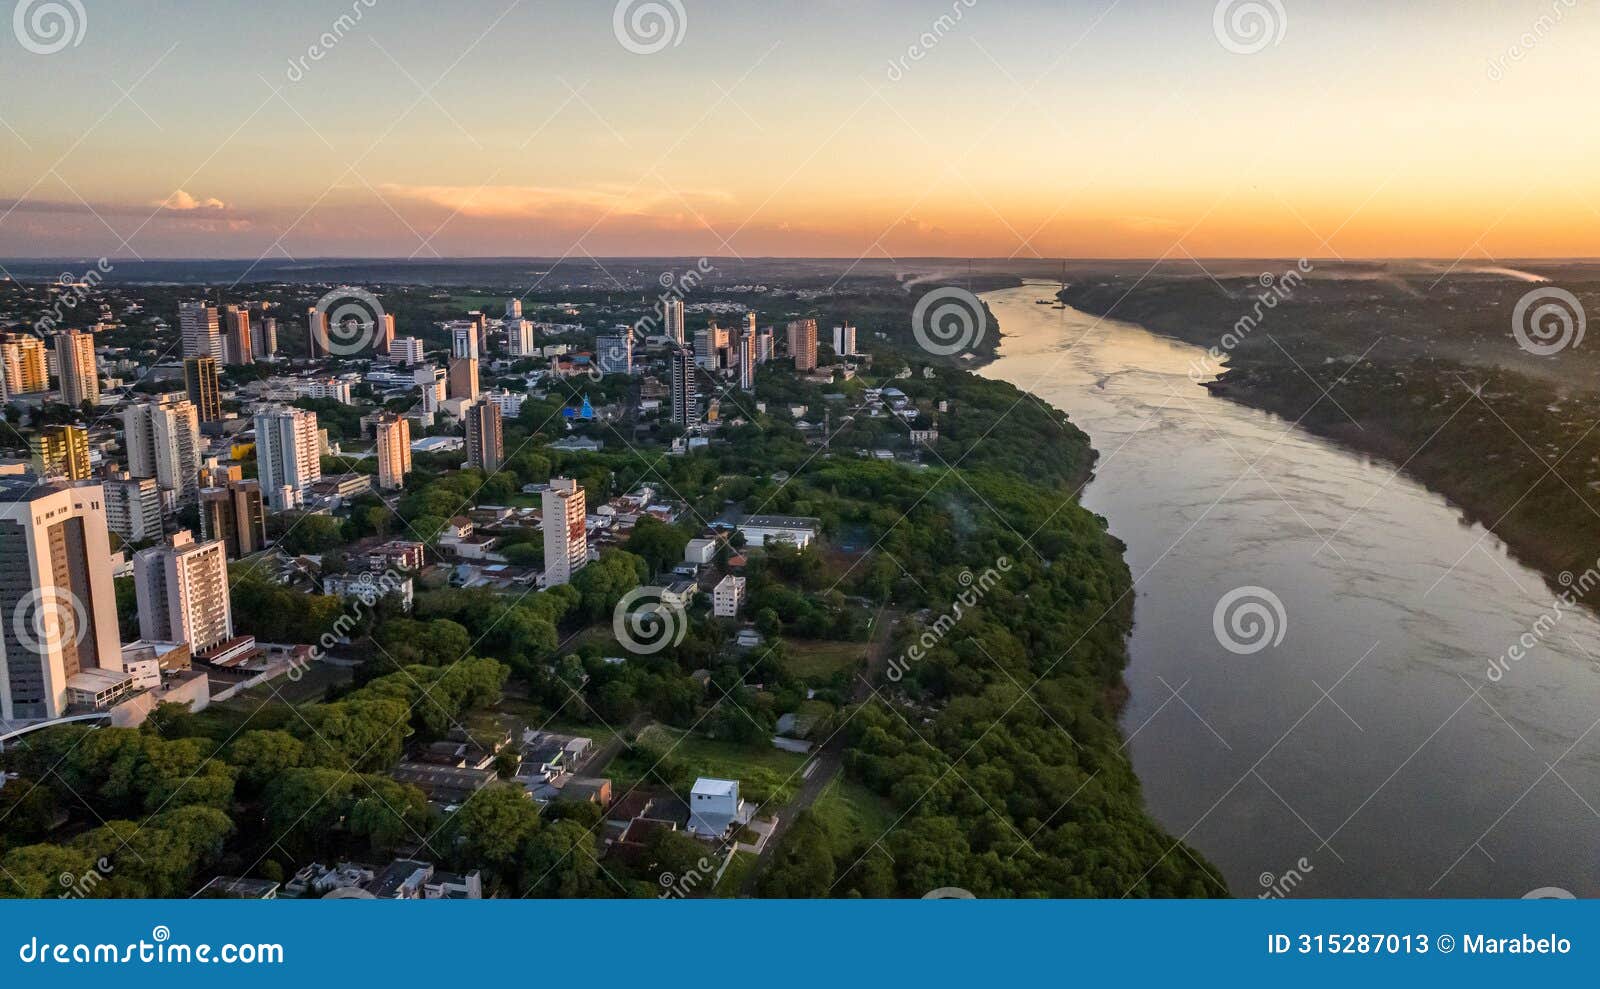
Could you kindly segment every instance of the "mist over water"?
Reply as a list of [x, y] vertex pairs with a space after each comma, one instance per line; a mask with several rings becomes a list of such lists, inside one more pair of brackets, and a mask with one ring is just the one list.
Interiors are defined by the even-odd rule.
[[[1499, 540], [1387, 464], [1343, 450], [1274, 417], [1211, 396], [1188, 377], [1202, 350], [1119, 322], [1035, 304], [1058, 288], [1052, 281], [984, 294], [1005, 335], [999, 360], [982, 373], [1013, 383], [1070, 414], [1101, 452], [1096, 478], [1083, 497], [1125, 543], [1137, 593], [1123, 732], [1153, 815], [1221, 867], [1235, 895], [1519, 897], [1543, 886], [1600, 895], [1600, 621], [1572, 608], [1534, 633], [1558, 593], [1508, 555]], [[1240, 588], [1265, 589], [1282, 604], [1256, 613], [1269, 627], [1258, 652], [1227, 649], [1213, 624], [1218, 603]], [[1526, 634], [1536, 634], [1534, 647], [1494, 682], [1489, 668]], [[1260, 632], [1223, 623], [1226, 638]]]

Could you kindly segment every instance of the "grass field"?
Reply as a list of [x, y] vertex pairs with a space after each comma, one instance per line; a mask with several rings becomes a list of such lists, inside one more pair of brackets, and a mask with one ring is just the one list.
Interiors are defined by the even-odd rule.
[[[790, 800], [800, 782], [799, 771], [806, 761], [805, 757], [773, 748], [750, 748], [739, 744], [714, 740], [658, 725], [647, 730], [665, 735], [670, 741], [672, 759], [681, 763], [693, 775], [739, 780], [741, 784], [741, 795], [746, 800], [759, 803], [781, 804]], [[608, 773], [613, 779], [615, 788], [636, 783], [654, 764], [636, 752], [625, 752], [612, 763]]]
[[862, 845], [876, 841], [887, 833], [900, 815], [889, 801], [859, 784], [840, 776], [830, 785], [812, 808], [813, 813], [823, 824], [831, 835], [835, 855], [847, 854]]
[[866, 642], [840, 642], [785, 639], [785, 667], [795, 675], [809, 681], [828, 681], [838, 672], [851, 670], [864, 662], [867, 646]]

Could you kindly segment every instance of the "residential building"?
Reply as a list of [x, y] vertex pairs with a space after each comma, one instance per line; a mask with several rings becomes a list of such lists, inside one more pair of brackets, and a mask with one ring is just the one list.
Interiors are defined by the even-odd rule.
[[0, 720], [50, 719], [62, 716], [75, 697], [110, 698], [128, 681], [123, 665], [102, 488], [98, 485], [39, 485], [27, 479], [0, 478], [0, 613], [6, 620], [0, 624]]
[[390, 362], [401, 365], [412, 365], [421, 363], [424, 358], [425, 348], [422, 340], [412, 337], [402, 337], [392, 341], [389, 348], [388, 355]]
[[228, 480], [226, 484], [203, 488], [199, 493], [201, 534], [203, 539], [221, 541], [229, 559], [239, 559], [262, 550], [266, 544], [266, 514], [260, 481], [253, 479]]
[[817, 367], [817, 325], [815, 319], [802, 319], [788, 322], [788, 348], [796, 371], [811, 371]]
[[204, 301], [181, 302], [179, 308], [179, 319], [181, 339], [181, 353], [184, 358], [205, 356], [219, 358], [223, 357], [218, 315], [215, 307]]
[[713, 587], [713, 616], [721, 618], [735, 618], [745, 599], [745, 588], [746, 580], [743, 576], [726, 575]]
[[379, 312], [376, 318], [376, 330], [374, 344], [374, 352], [386, 356], [390, 354], [395, 337], [395, 318], [393, 314]]
[[473, 401], [477, 399], [479, 392], [478, 357], [479, 353], [477, 331], [473, 325], [456, 327], [452, 333], [452, 355], [449, 363], [448, 380], [448, 397]]
[[755, 372], [757, 351], [756, 332], [748, 326], [741, 335], [736, 354], [738, 381], [741, 390], [752, 393], [755, 389]]
[[552, 478], [542, 498], [544, 543], [545, 587], [551, 587], [568, 583], [573, 575], [586, 564], [588, 556], [586, 525], [586, 496], [583, 488], [572, 478]]
[[507, 299], [505, 307], [505, 320], [517, 320], [522, 318], [523, 314], [522, 300], [516, 297], [512, 297]]
[[407, 419], [394, 413], [385, 413], [380, 416], [375, 425], [378, 466], [378, 487], [387, 490], [399, 490], [403, 488], [405, 476], [411, 470], [410, 426]]
[[421, 408], [424, 413], [432, 414], [438, 412], [447, 398], [446, 374], [444, 370], [432, 365], [426, 365], [415, 369], [413, 376], [421, 391]]
[[205, 423], [221, 422], [222, 418], [220, 387], [216, 359], [209, 356], [188, 358], [184, 360], [185, 383], [189, 400], [195, 407], [200, 422]]
[[75, 481], [89, 479], [91, 472], [87, 429], [70, 425], [47, 425], [30, 442], [35, 472], [42, 478], [58, 478]]
[[676, 298], [668, 298], [663, 303], [667, 337], [674, 343], [680, 346], [686, 344], [685, 323], [685, 309], [683, 300]]
[[502, 413], [499, 406], [491, 402], [479, 401], [465, 408], [464, 412], [468, 466], [492, 473], [498, 470], [503, 454]]
[[317, 414], [307, 410], [279, 407], [260, 412], [255, 417], [258, 471], [264, 497], [272, 510], [282, 511], [303, 506], [308, 488], [321, 477]]
[[130, 406], [123, 411], [124, 437], [130, 474], [135, 477], [153, 477], [171, 504], [192, 503], [198, 494], [201, 453], [198, 415], [195, 406], [187, 400], [170, 395]]
[[226, 551], [221, 541], [196, 542], [188, 530], [178, 530], [165, 544], [140, 551], [133, 558], [135, 586], [141, 637], [144, 641], [177, 643], [189, 647], [191, 654], [201, 653], [233, 638]]
[[519, 357], [528, 357], [535, 356], [536, 348], [533, 324], [527, 320], [518, 317], [506, 319], [503, 324], [506, 337], [507, 354]]
[[770, 362], [774, 355], [774, 334], [770, 328], [757, 333], [756, 363], [763, 364]]
[[38, 337], [22, 333], [11, 333], [0, 344], [0, 379], [4, 380], [0, 392], [7, 398], [20, 395], [47, 391], [49, 386], [49, 366], [43, 341]]
[[258, 315], [251, 321], [252, 343], [252, 351], [256, 356], [264, 358], [275, 356], [277, 349], [276, 318], [262, 315]]
[[700, 424], [700, 413], [697, 378], [697, 369], [692, 352], [682, 348], [674, 348], [669, 357], [671, 376], [672, 421], [687, 431]]
[[329, 345], [329, 331], [327, 313], [314, 305], [307, 310], [307, 352], [309, 358], [315, 360], [327, 356]]
[[597, 335], [595, 357], [599, 370], [604, 374], [614, 374], [629, 375], [633, 374], [633, 360], [632, 333], [625, 327], [621, 327], [617, 333]]
[[231, 304], [223, 309], [223, 360], [227, 365], [234, 366], [254, 364], [254, 357], [248, 309]]
[[61, 401], [75, 408], [85, 403], [98, 406], [100, 391], [99, 375], [94, 350], [94, 337], [92, 332], [67, 330], [55, 335], [55, 345]]
[[836, 326], [832, 328], [833, 342], [833, 349], [836, 355], [843, 356], [856, 354], [857, 331], [855, 326], [848, 323], [842, 326]]
[[718, 370], [721, 364], [719, 354], [728, 345], [728, 330], [713, 325], [702, 330], [696, 331], [694, 339], [694, 348], [696, 363], [701, 367], [712, 372]]
[[121, 537], [125, 543], [138, 544], [161, 536], [163, 532], [163, 518], [161, 492], [156, 479], [152, 477], [133, 478], [127, 471], [118, 470], [111, 474], [103, 483], [107, 528]]
[[702, 777], [697, 779], [691, 791], [689, 803], [690, 815], [687, 832], [698, 838], [714, 840], [723, 838], [736, 827], [748, 823], [752, 810], [740, 797], [739, 781]]

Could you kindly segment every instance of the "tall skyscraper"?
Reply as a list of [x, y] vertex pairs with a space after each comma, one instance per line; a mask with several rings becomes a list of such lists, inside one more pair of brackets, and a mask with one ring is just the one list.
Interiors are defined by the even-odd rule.
[[583, 488], [572, 478], [552, 478], [542, 498], [544, 544], [545, 586], [550, 587], [568, 583], [572, 576], [587, 563], [586, 513], [586, 497]]
[[744, 328], [746, 332], [753, 334], [758, 333], [757, 316], [756, 312], [752, 310], [746, 312], [744, 323]]
[[5, 397], [47, 391], [49, 382], [49, 371], [43, 342], [40, 338], [27, 334], [13, 332], [0, 341], [0, 380], [3, 384], [0, 393]]
[[510, 355], [524, 357], [533, 356], [536, 348], [533, 324], [528, 320], [518, 318], [504, 320], [507, 351]]
[[164, 395], [161, 399], [128, 406], [123, 412], [124, 436], [130, 474], [135, 477], [154, 477], [171, 504], [191, 504], [197, 495], [201, 453], [197, 410], [190, 401]]
[[449, 363], [448, 380], [449, 397], [475, 401], [479, 395], [478, 361], [479, 350], [477, 333], [474, 326], [455, 327], [452, 334], [452, 355]]
[[757, 341], [756, 330], [748, 324], [740, 338], [736, 353], [739, 387], [746, 392], [753, 392], [755, 388], [755, 374]]
[[407, 418], [393, 413], [382, 413], [375, 423], [378, 465], [378, 483], [380, 488], [388, 490], [399, 490], [403, 488], [405, 476], [411, 468], [410, 426]]
[[670, 352], [672, 421], [687, 430], [699, 425], [700, 419], [697, 379], [697, 366], [691, 353], [684, 348], [675, 348]]
[[223, 321], [224, 362], [231, 366], [246, 365], [255, 363], [249, 311], [236, 305], [228, 305], [223, 312]]
[[503, 454], [502, 415], [499, 405], [486, 401], [479, 401], [465, 409], [466, 443], [468, 466], [492, 473], [499, 469]]
[[395, 318], [393, 314], [381, 313], [377, 316], [374, 349], [376, 354], [389, 355], [395, 336]]
[[712, 327], [697, 330], [694, 334], [693, 346], [696, 363], [701, 367], [711, 371], [717, 370], [718, 364], [716, 337], [716, 330]]
[[91, 475], [87, 430], [71, 425], [48, 425], [30, 441], [35, 472], [42, 478], [59, 478], [75, 481], [88, 479]]
[[315, 360], [327, 356], [329, 344], [329, 330], [327, 314], [316, 306], [307, 309], [307, 352], [309, 358]]
[[618, 333], [597, 335], [595, 360], [602, 374], [632, 375], [633, 368], [632, 333], [625, 327], [620, 327]]
[[186, 644], [194, 654], [205, 651], [234, 638], [225, 550], [222, 541], [195, 542], [189, 530], [179, 530], [164, 544], [137, 552], [133, 559], [135, 585], [141, 639]]
[[666, 325], [666, 334], [670, 340], [679, 345], [686, 343], [685, 324], [685, 312], [684, 303], [681, 299], [669, 298], [664, 301], [664, 314]]
[[266, 309], [253, 305], [251, 315], [251, 342], [253, 354], [258, 358], [269, 358], [276, 354], [277, 347], [276, 318], [266, 315]]
[[221, 337], [217, 309], [204, 301], [181, 302], [179, 308], [179, 319], [182, 342], [182, 356], [186, 358], [202, 356], [222, 358]]
[[433, 365], [429, 364], [416, 368], [413, 375], [414, 381], [420, 386], [422, 411], [430, 413], [437, 412], [447, 397], [447, 381], [445, 371]]
[[163, 531], [163, 519], [161, 493], [155, 478], [135, 478], [123, 469], [111, 473], [103, 483], [105, 508], [108, 529], [118, 535], [127, 543], [141, 543], [160, 536]]
[[757, 333], [756, 363], [763, 364], [770, 362], [774, 355], [774, 334], [770, 328]]
[[815, 319], [802, 319], [788, 322], [788, 346], [796, 371], [809, 371], [817, 368], [817, 324]]
[[100, 390], [99, 377], [94, 350], [94, 337], [92, 333], [75, 330], [67, 330], [55, 335], [55, 345], [62, 403], [76, 407], [86, 402], [92, 405], [98, 405]]
[[279, 407], [260, 412], [255, 416], [258, 474], [265, 499], [275, 512], [302, 507], [307, 490], [321, 475], [317, 414], [308, 410]]
[[832, 328], [833, 344], [834, 354], [842, 356], [855, 354], [857, 343], [857, 331], [854, 325], [847, 323], [842, 326], [836, 326]]
[[522, 299], [515, 297], [507, 298], [505, 309], [505, 320], [514, 320], [521, 319], [523, 314]]
[[200, 422], [209, 423], [222, 421], [222, 409], [216, 358], [207, 356], [184, 359], [185, 384], [189, 400], [196, 408]]
[[200, 492], [200, 518], [202, 539], [221, 541], [229, 558], [238, 559], [259, 551], [266, 546], [265, 512], [260, 481], [249, 480], [229, 480], [226, 484], [203, 488]]
[[97, 696], [123, 679], [120, 638], [102, 488], [98, 485], [39, 485], [21, 479], [0, 479], [0, 586], [0, 673], [0, 719], [52, 719], [62, 715], [75, 696]]

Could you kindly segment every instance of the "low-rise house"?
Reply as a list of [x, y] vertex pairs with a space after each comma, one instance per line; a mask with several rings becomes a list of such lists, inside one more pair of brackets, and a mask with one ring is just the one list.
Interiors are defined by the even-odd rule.
[[735, 780], [700, 777], [692, 788], [689, 802], [690, 816], [687, 830], [692, 836], [708, 840], [721, 840], [749, 821], [752, 813], [750, 806], [740, 798], [740, 783]]

